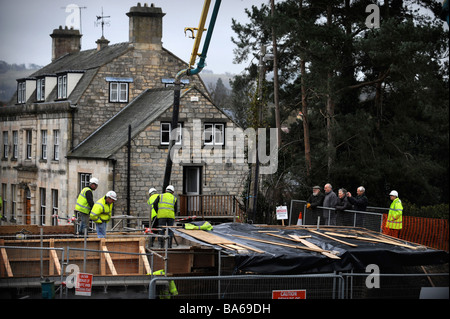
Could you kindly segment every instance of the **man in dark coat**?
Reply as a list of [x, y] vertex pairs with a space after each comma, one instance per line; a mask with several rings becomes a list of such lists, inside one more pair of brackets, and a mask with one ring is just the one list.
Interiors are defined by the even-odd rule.
[[[316, 207], [321, 206], [323, 205], [324, 195], [321, 191], [320, 186], [314, 186], [313, 188], [313, 192], [309, 197], [307, 200], [306, 208], [312, 213], [308, 214], [312, 216], [312, 220], [316, 220], [318, 215], [319, 216], [320, 216], [323, 210]], [[307, 216], [303, 217], [307, 219]]]
[[[349, 191], [347, 194], [348, 201], [353, 205], [353, 210], [365, 212], [368, 204], [368, 199], [366, 195], [365, 194], [365, 187], [361, 186], [357, 188], [357, 195], [356, 197], [352, 197], [352, 195]], [[365, 227], [365, 220], [366, 214], [358, 214], [357, 212], [356, 217], [356, 225], [354, 226], [361, 227]]]
[[349, 226], [353, 225], [353, 214], [350, 212], [345, 212], [345, 210], [351, 210], [352, 206], [349, 202], [347, 197], [347, 193], [346, 189], [342, 188], [338, 190], [338, 197], [337, 202], [335, 207], [337, 215], [337, 225]]

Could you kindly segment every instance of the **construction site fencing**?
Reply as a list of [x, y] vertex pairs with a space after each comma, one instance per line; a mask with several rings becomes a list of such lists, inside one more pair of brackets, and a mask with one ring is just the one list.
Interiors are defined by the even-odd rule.
[[304, 297], [308, 299], [341, 299], [344, 295], [344, 278], [336, 274], [315, 274], [313, 275], [251, 275], [217, 276], [177, 277], [155, 277], [150, 281], [149, 288], [149, 299], [167, 298], [167, 291], [169, 288], [169, 284], [175, 285], [178, 294], [169, 296], [175, 299], [273, 299], [274, 294], [278, 294], [284, 297], [292, 297], [295, 291], [296, 295]]
[[[385, 233], [386, 224], [389, 208], [375, 207], [368, 207], [366, 212], [350, 210], [340, 211], [336, 212], [335, 208], [320, 207], [315, 211], [306, 208], [306, 201], [302, 200], [291, 200], [289, 219], [289, 225], [296, 225], [301, 216], [303, 225], [317, 225], [320, 217], [320, 225], [328, 225], [345, 226], [362, 227], [371, 230]], [[399, 238], [408, 241], [441, 250], [449, 251], [449, 230], [448, 219], [442, 219], [408, 216], [403, 213], [403, 226], [399, 233]]]
[[382, 273], [370, 276], [366, 273], [340, 273], [345, 281], [345, 290], [343, 296], [346, 299], [448, 299], [449, 279], [449, 273], [423, 273], [401, 274], [384, 274]]
[[[21, 295], [27, 297], [31, 295], [41, 294], [41, 288], [43, 283], [53, 283], [56, 281], [63, 282], [65, 252], [63, 248], [31, 247], [5, 246], [0, 246], [1, 257], [0, 272], [0, 299], [4, 299]], [[62, 290], [58, 291], [62, 296]]]

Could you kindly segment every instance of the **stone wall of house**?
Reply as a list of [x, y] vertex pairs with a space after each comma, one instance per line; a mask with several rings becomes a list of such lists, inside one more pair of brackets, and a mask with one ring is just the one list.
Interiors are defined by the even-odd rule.
[[[200, 142], [203, 132], [203, 122], [215, 122], [224, 123], [227, 128], [234, 128], [235, 124], [206, 98], [196, 90], [191, 90], [185, 95], [181, 97], [179, 121], [183, 123], [183, 136], [184, 146], [189, 138], [191, 148], [199, 146], [199, 149], [191, 151], [187, 148], [179, 151], [181, 164], [174, 161], [170, 182], [175, 188], [176, 195], [183, 194], [183, 166], [202, 166], [202, 195], [234, 195], [240, 198], [248, 171], [248, 167], [243, 158], [234, 157], [226, 161], [221, 155], [217, 160], [208, 155], [209, 150], [202, 147]], [[168, 151], [168, 147], [160, 145], [160, 121], [169, 122], [172, 118], [172, 107], [154, 122], [136, 136], [132, 141], [131, 170], [130, 177], [131, 181], [130, 198], [131, 214], [137, 216], [146, 216], [149, 212], [147, 201], [149, 188], [154, 187], [158, 192], [162, 192], [163, 183]], [[114, 156], [117, 161], [115, 178], [118, 197], [116, 205], [116, 211], [125, 212], [127, 204], [126, 200], [127, 194], [127, 147], [123, 146]], [[224, 153], [225, 149], [221, 146], [219, 152]], [[199, 101], [190, 101], [193, 97]]]
[[[188, 65], [166, 50], [148, 50], [134, 48], [130, 43], [130, 50], [113, 61], [101, 67], [78, 103], [78, 110], [75, 121], [74, 129], [74, 145], [77, 145], [92, 133], [96, 129], [119, 111], [145, 90], [153, 88], [161, 88], [166, 85], [162, 83], [162, 79], [173, 79], [180, 70], [187, 68]], [[129, 96], [128, 103], [113, 103], [109, 102], [109, 84], [106, 80], [106, 77], [120, 77], [132, 78], [133, 82], [129, 84]], [[204, 85], [198, 76], [189, 77], [190, 84], [195, 85], [206, 92]]]
[[[5, 199], [7, 200], [6, 215], [9, 224], [13, 216], [18, 224], [27, 224], [26, 205], [26, 190], [29, 189], [30, 205], [30, 215], [27, 220], [32, 224], [39, 224], [52, 225], [53, 208], [56, 208], [55, 212], [65, 214], [68, 210], [68, 179], [64, 177], [68, 172], [66, 155], [69, 147], [65, 141], [69, 141], [71, 129], [71, 122], [70, 107], [68, 103], [62, 103], [57, 105], [35, 104], [10, 108], [5, 108], [0, 111], [0, 131], [8, 133], [8, 139], [9, 151], [8, 158], [3, 158], [0, 162], [0, 175], [1, 191], [6, 194]], [[31, 159], [26, 157], [27, 139], [26, 133], [29, 129], [32, 133]], [[13, 157], [13, 131], [18, 131], [18, 158]], [[46, 159], [42, 157], [42, 130], [47, 130]], [[55, 135], [53, 131], [58, 129], [59, 135], [58, 147], [59, 151], [59, 157], [55, 159], [54, 154]], [[53, 200], [52, 190], [57, 191], [57, 202]], [[41, 207], [43, 207], [44, 216], [41, 220]], [[41, 197], [41, 188], [46, 195]]]

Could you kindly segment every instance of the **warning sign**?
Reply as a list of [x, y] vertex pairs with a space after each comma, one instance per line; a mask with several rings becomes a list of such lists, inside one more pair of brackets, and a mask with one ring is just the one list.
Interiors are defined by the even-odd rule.
[[276, 212], [277, 220], [283, 220], [288, 219], [287, 206], [277, 206], [276, 208]]
[[92, 274], [80, 273], [78, 273], [77, 278], [77, 284], [75, 290], [75, 295], [86, 296], [91, 296], [91, 293], [93, 276]]
[[273, 290], [272, 293], [272, 299], [306, 299], [306, 290]]

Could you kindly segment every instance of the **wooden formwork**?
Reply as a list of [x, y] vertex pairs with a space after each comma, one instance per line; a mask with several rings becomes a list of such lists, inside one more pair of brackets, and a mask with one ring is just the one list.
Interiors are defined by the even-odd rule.
[[[5, 248], [1, 248], [0, 255], [0, 277], [33, 277], [41, 275], [41, 264], [44, 276], [61, 275], [61, 264], [62, 256], [61, 247], [65, 252], [65, 259], [71, 264], [77, 264], [82, 272], [86, 257], [86, 272], [96, 275], [144, 275], [151, 272], [150, 265], [145, 249], [145, 237], [139, 237], [135, 238], [87, 238], [85, 243], [84, 238], [61, 239], [25, 240], [0, 240], [0, 246], [24, 247], [25, 249]], [[27, 247], [46, 248], [46, 249], [27, 249]]]

